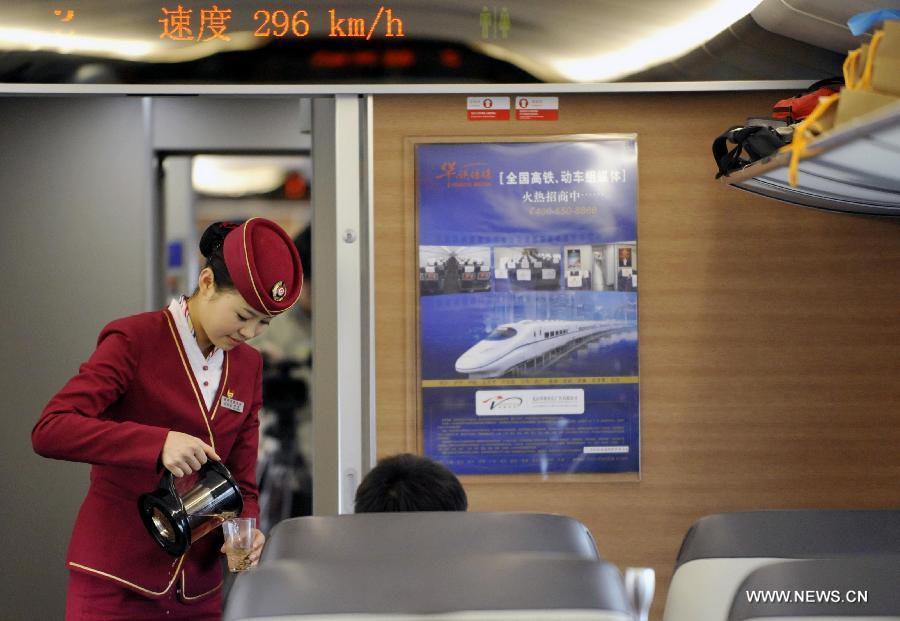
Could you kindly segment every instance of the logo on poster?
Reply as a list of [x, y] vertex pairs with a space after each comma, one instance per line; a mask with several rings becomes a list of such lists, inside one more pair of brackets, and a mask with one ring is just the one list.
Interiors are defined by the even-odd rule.
[[523, 399], [519, 397], [499, 395], [494, 396], [481, 402], [487, 405], [489, 410], [518, 409], [523, 403]]
[[475, 398], [476, 415], [480, 416], [521, 415], [561, 415], [574, 414], [579, 415], [584, 413], [584, 389], [525, 389], [524, 390], [484, 391], [476, 391]]
[[446, 180], [446, 187], [489, 187], [493, 185], [491, 178], [492, 174], [491, 168], [484, 163], [476, 162], [469, 162], [459, 165], [457, 161], [453, 160], [449, 160], [441, 163], [440, 168], [440, 173], [435, 176], [435, 180]]

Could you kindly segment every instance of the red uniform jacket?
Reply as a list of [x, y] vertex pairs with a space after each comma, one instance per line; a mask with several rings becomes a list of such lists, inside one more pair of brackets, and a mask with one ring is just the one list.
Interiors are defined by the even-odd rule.
[[[258, 497], [255, 475], [258, 441], [258, 411], [262, 403], [261, 356], [250, 346], [241, 344], [224, 355], [221, 383], [210, 411], [206, 407], [184, 351], [173, 317], [166, 309], [115, 320], [102, 330], [95, 353], [47, 404], [31, 435], [35, 451], [44, 457], [92, 463], [90, 488], [76, 520], [66, 562], [71, 569], [106, 578], [151, 598], [162, 597], [180, 582], [180, 597], [187, 602], [215, 593], [222, 585], [221, 553], [222, 537], [219, 528], [199, 540], [179, 559], [169, 555], [152, 539], [141, 522], [137, 506], [138, 495], [156, 489], [161, 476], [158, 460], [169, 429], [190, 434], [213, 446], [238, 483], [244, 497], [244, 517], [258, 517]], [[220, 405], [223, 393], [245, 404], [242, 414]]]

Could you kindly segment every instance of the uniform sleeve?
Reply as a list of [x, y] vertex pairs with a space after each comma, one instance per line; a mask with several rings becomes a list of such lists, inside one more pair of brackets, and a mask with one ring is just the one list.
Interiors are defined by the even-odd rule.
[[256, 472], [259, 438], [259, 411], [262, 405], [262, 358], [259, 356], [259, 366], [256, 379], [253, 402], [251, 406], [249, 416], [239, 432], [232, 449], [225, 463], [240, 488], [244, 502], [243, 517], [259, 518], [258, 491], [256, 480]]
[[97, 348], [88, 361], [81, 365], [78, 372], [47, 404], [32, 432], [32, 441], [35, 452], [44, 457], [103, 465], [155, 467], [169, 429], [127, 421], [111, 421], [107, 415], [108, 407], [128, 391], [140, 360], [133, 338], [121, 330], [108, 326], [100, 335]]

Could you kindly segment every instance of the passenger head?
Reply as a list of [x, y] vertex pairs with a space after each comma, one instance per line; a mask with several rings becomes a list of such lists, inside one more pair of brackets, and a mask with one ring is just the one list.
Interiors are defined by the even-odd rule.
[[355, 513], [436, 511], [466, 511], [468, 505], [466, 493], [456, 476], [442, 464], [427, 458], [411, 454], [402, 454], [382, 459], [364, 478], [357, 490], [355, 498]]
[[200, 241], [200, 249], [207, 262], [199, 274], [198, 285], [190, 300], [191, 319], [198, 336], [198, 342], [228, 350], [264, 331], [273, 317], [288, 309], [298, 299], [303, 281], [303, 268], [291, 239], [276, 223], [260, 218], [253, 218], [243, 223], [214, 223], [207, 228]]

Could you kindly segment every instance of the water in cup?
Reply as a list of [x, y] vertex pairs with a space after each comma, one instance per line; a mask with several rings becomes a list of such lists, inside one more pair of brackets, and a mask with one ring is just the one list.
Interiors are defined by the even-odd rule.
[[233, 518], [225, 521], [222, 526], [226, 544], [225, 548], [229, 571], [238, 572], [249, 569], [251, 565], [249, 557], [252, 550], [255, 526], [255, 518]]

